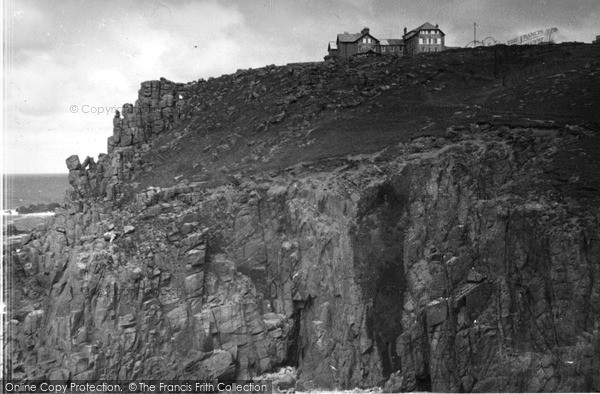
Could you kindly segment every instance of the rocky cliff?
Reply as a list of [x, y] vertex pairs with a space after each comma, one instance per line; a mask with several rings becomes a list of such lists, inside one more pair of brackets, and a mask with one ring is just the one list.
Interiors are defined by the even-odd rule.
[[286, 383], [300, 390], [383, 387], [391, 391], [600, 391], [600, 164], [596, 158], [600, 150], [600, 48], [584, 45], [540, 47], [493, 47], [406, 58], [364, 57], [347, 61], [267, 67], [181, 85], [164, 80], [143, 82], [137, 101], [115, 118], [107, 154], [81, 162], [75, 155], [66, 160], [71, 184], [64, 209], [5, 255], [6, 296], [9, 301], [5, 329], [5, 375], [17, 379], [249, 379], [292, 366], [296, 375]]

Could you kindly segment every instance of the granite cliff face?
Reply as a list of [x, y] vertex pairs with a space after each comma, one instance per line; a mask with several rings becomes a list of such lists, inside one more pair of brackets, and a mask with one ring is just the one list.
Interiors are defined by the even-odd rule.
[[8, 254], [8, 318], [5, 324], [5, 374], [16, 379], [90, 379], [253, 378], [290, 366], [295, 372], [279, 385], [304, 390], [382, 386], [391, 391], [600, 391], [600, 237], [598, 201], [600, 188], [599, 87], [592, 84], [600, 71], [599, 48], [582, 45], [532, 49], [498, 48], [401, 59], [359, 58], [348, 62], [271, 66], [184, 85], [162, 80], [143, 83], [136, 104], [124, 106], [123, 118], [116, 117], [107, 155], [81, 162], [74, 156], [66, 160], [71, 184], [65, 208]]

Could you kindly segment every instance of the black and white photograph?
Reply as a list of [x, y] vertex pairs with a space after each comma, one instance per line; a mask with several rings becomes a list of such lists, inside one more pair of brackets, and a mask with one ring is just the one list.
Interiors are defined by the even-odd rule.
[[3, 0], [2, 5], [2, 200], [0, 369], [1, 393], [205, 393], [600, 392], [600, 0]]

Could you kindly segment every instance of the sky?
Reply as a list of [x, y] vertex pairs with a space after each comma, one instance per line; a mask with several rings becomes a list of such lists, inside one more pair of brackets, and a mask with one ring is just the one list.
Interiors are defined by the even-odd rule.
[[600, 32], [600, 1], [596, 0], [374, 0], [186, 0], [60, 0], [3, 0], [3, 111], [2, 144], [3, 173], [66, 173], [65, 158], [76, 153], [82, 158], [106, 152], [106, 140], [112, 133], [112, 118], [116, 109], [124, 104], [134, 102], [141, 82], [162, 77], [178, 82], [186, 82], [232, 73], [239, 69], [256, 68], [271, 64], [282, 65], [294, 62], [322, 61], [329, 41], [334, 41], [338, 33], [359, 31], [367, 25], [375, 38], [401, 38], [404, 27], [410, 30], [426, 22], [437, 23], [446, 35], [446, 45], [463, 47], [473, 39], [473, 23], [477, 23], [477, 39], [491, 37], [501, 42], [540, 29], [556, 27], [555, 42], [574, 41], [591, 42]]

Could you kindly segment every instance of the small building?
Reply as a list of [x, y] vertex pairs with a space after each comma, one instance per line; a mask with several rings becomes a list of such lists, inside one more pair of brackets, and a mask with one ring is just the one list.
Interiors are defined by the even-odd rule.
[[372, 36], [368, 27], [364, 27], [360, 33], [355, 33], [353, 34], [346, 32], [337, 36], [336, 44], [339, 58], [347, 58], [360, 53], [379, 53], [379, 40]]
[[334, 41], [330, 41], [328, 47], [328, 54], [330, 58], [337, 58], [338, 56], [338, 50], [337, 43]]
[[328, 55], [324, 58], [328, 59], [333, 58], [339, 58], [346, 59], [356, 55], [365, 54], [403, 55], [404, 51], [404, 41], [401, 39], [388, 39], [380, 40], [371, 35], [369, 27], [364, 27], [360, 33], [350, 33], [346, 32], [342, 34], [338, 34], [336, 42], [329, 42], [328, 49]]
[[445, 35], [441, 30], [437, 24], [435, 26], [428, 22], [409, 32], [404, 27], [404, 34], [403, 38], [405, 46], [405, 52], [413, 54], [415, 53], [432, 52], [442, 52], [445, 48]]
[[600, 44], [600, 35], [597, 35], [595, 41], [591, 42], [594, 44]]
[[403, 39], [381, 39], [380, 42], [380, 51], [382, 55], [394, 55], [401, 56], [404, 52], [404, 43]]

